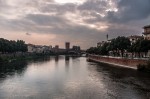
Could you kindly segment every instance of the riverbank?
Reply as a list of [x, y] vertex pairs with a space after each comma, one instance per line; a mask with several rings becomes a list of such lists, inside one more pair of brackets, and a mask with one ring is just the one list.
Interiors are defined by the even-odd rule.
[[132, 59], [122, 58], [108, 57], [101, 56], [97, 55], [88, 55], [88, 60], [91, 61], [103, 63], [109, 64], [117, 66], [119, 66], [127, 68], [138, 69], [137, 67], [139, 64], [146, 65], [148, 61], [149, 60], [136, 59]]
[[0, 63], [10, 62], [20, 60], [25, 60], [37, 58], [42, 57], [51, 56], [55, 54], [45, 53], [12, 53], [10, 54], [0, 54]]
[[29, 53], [25, 52], [27, 53], [14, 53], [4, 54], [0, 54], [0, 63], [4, 63], [9, 62], [23, 60], [28, 60], [42, 57], [54, 56], [63, 55], [74, 57], [81, 57], [81, 55], [76, 55], [72, 54], [74, 55], [68, 54], [63, 54], [49, 53]]

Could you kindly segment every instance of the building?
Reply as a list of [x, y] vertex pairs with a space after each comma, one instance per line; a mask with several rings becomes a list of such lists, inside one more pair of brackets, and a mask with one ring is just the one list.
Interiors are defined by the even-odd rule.
[[55, 45], [55, 49], [59, 49], [59, 45]]
[[109, 41], [101, 41], [103, 42], [98, 42], [97, 45], [97, 47], [102, 47], [105, 43], [109, 43]]
[[145, 26], [143, 27], [144, 31], [143, 34], [145, 39], [146, 39], [150, 40], [150, 25]]
[[135, 43], [137, 41], [144, 38], [142, 37], [144, 36], [132, 35], [128, 37], [131, 43], [131, 45]]
[[52, 49], [52, 45], [50, 45], [49, 47], [50, 51]]
[[66, 42], [65, 44], [66, 50], [69, 50], [70, 48], [70, 42]]
[[46, 53], [51, 51], [53, 49], [51, 47], [53, 46], [46, 46], [38, 45], [28, 44], [27, 46], [29, 54], [30, 53]]
[[76, 51], [80, 51], [80, 49], [81, 51], [80, 46], [74, 46], [73, 45], [72, 50]]
[[35, 45], [29, 44], [27, 45], [28, 51], [29, 53], [33, 53], [36, 52]]

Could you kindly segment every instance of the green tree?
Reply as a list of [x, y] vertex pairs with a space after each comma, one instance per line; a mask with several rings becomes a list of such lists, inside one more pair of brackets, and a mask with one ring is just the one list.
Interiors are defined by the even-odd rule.
[[110, 48], [110, 44], [108, 43], [104, 43], [103, 46], [101, 46], [99, 53], [100, 51], [100, 55], [108, 55], [109, 53]]
[[130, 40], [126, 37], [122, 36], [121, 36], [117, 37], [117, 38], [112, 40], [110, 45], [111, 47], [110, 46], [111, 50], [113, 50], [114, 53], [115, 51], [118, 55], [121, 51], [121, 56], [123, 57], [125, 50], [128, 50], [131, 45], [131, 44]]
[[150, 51], [150, 40], [143, 39], [145, 40], [142, 40], [140, 44], [142, 45], [140, 45], [141, 47], [141, 51], [144, 52], [145, 52], [145, 57], [148, 51], [149, 49]]
[[91, 47], [85, 51], [90, 54], [95, 54], [96, 53], [96, 49], [98, 48], [95, 47]]
[[20, 40], [15, 41], [9, 40], [11, 41], [1, 38], [0, 39], [0, 52], [4, 53], [8, 53], [21, 52], [26, 52], [27, 50], [27, 46], [24, 41]]

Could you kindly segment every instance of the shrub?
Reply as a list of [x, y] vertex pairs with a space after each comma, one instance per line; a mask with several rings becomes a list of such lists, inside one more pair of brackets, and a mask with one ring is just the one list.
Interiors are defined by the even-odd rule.
[[146, 69], [146, 65], [142, 64], [138, 64], [140, 65], [137, 65], [137, 69], [140, 71], [144, 71]]
[[145, 64], [141, 64], [137, 65], [137, 69], [140, 71], [150, 71], [150, 60]]
[[3, 61], [2, 57], [0, 57], [0, 62]]

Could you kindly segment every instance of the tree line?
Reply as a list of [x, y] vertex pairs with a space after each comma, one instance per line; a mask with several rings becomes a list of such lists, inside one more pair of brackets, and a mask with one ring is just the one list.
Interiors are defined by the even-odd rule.
[[3, 53], [11, 53], [22, 52], [26, 52], [27, 50], [27, 46], [23, 40], [16, 40], [18, 41], [3, 39], [5, 38], [0, 38], [0, 52]]
[[139, 39], [135, 42], [130, 43], [132, 42], [129, 39], [129, 38], [123, 36], [119, 36], [119, 37], [113, 39], [109, 42], [105, 42], [102, 46], [96, 47], [92, 47], [88, 49], [87, 50], [86, 52], [90, 54], [106, 55], [110, 55], [110, 51], [111, 52], [113, 56], [120, 56], [124, 57], [126, 55], [123, 53], [128, 52], [126, 53], [131, 53], [132, 55], [133, 58], [133, 55], [139, 55], [135, 57], [141, 57], [141, 53], [145, 53], [145, 57], [148, 51], [149, 49], [150, 51], [150, 40], [145, 39], [143, 38]]

